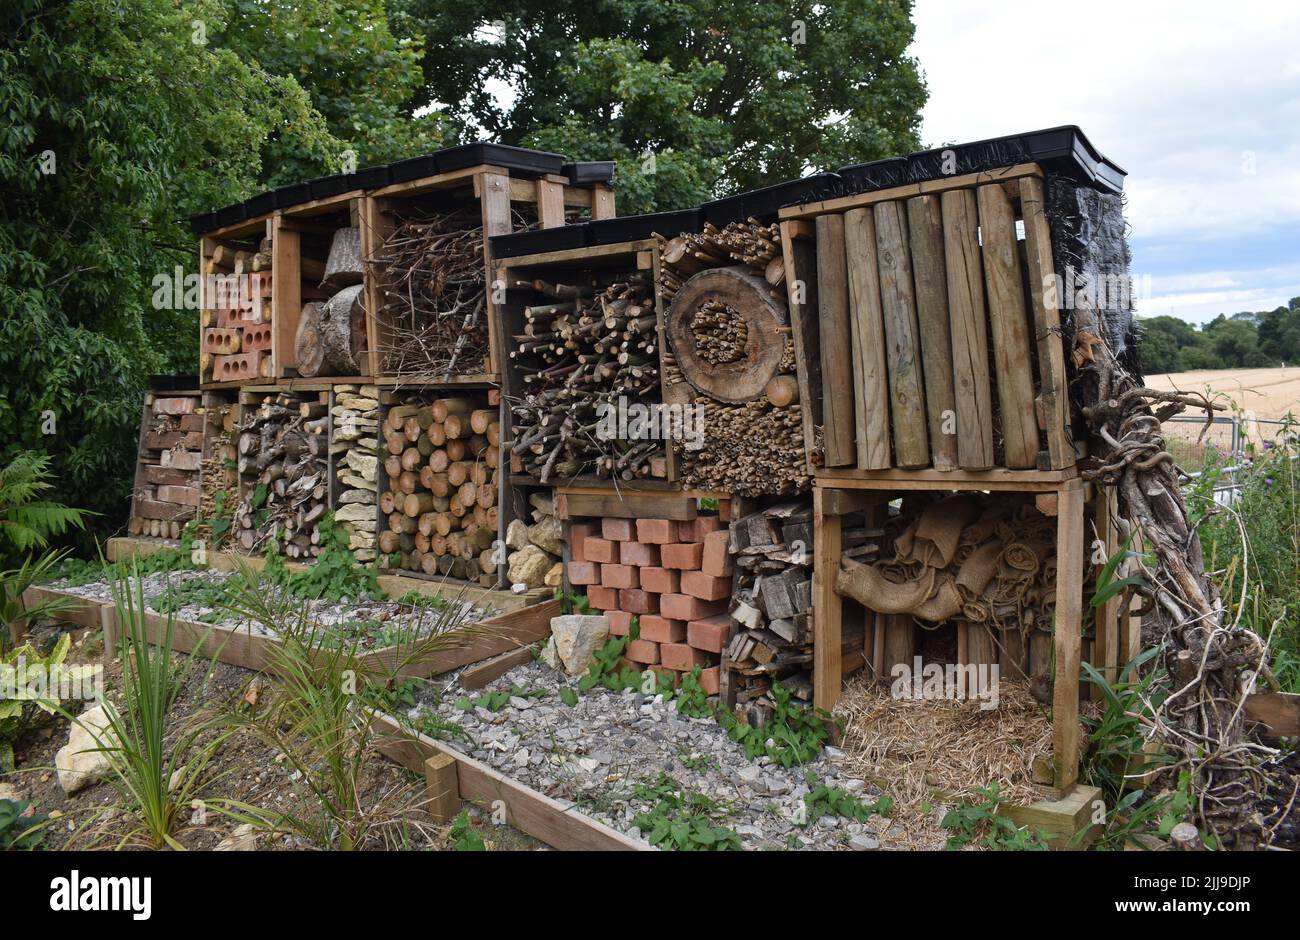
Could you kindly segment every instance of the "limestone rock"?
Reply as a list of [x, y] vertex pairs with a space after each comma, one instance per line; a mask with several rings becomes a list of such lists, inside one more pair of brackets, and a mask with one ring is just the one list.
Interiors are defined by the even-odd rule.
[[557, 653], [555, 637], [552, 635], [547, 641], [540, 654], [541, 661], [551, 668], [558, 670], [563, 669]]
[[560, 587], [563, 583], [563, 566], [562, 562], [556, 562], [546, 574], [544, 580], [544, 585], [548, 587]]
[[545, 515], [553, 516], [555, 514], [553, 497], [547, 493], [537, 492], [533, 492], [529, 497], [529, 502], [532, 507]]
[[377, 456], [366, 454], [357, 447], [349, 451], [345, 459], [346, 463], [364, 479], [372, 481], [375, 479], [377, 464]]
[[358, 504], [366, 504], [373, 507], [375, 503], [373, 494], [367, 491], [358, 489], [344, 491], [339, 498], [339, 505]]
[[353, 503], [337, 508], [334, 515], [336, 522], [342, 523], [349, 522], [354, 523], [374, 519], [376, 514], [375, 506], [357, 503]]
[[508, 562], [508, 579], [515, 584], [522, 583], [531, 588], [544, 586], [546, 574], [554, 563], [554, 559], [544, 551], [531, 543], [510, 556]]
[[594, 660], [594, 654], [607, 640], [609, 633], [609, 621], [605, 616], [585, 615], [563, 615], [551, 619], [551, 629], [558, 657], [569, 675], [582, 675]]
[[552, 516], [548, 516], [527, 529], [529, 542], [549, 553], [557, 556], [561, 555], [563, 550], [562, 527], [560, 521]]
[[68, 743], [56, 753], [55, 761], [60, 785], [69, 796], [107, 776], [111, 770], [111, 764], [108, 756], [96, 748], [115, 746], [119, 743], [110, 726], [110, 706], [106, 703], [87, 710], [71, 726]]
[[252, 824], [244, 824], [239, 826], [228, 836], [222, 839], [214, 849], [214, 851], [255, 851], [257, 847], [256, 830]]
[[529, 532], [527, 524], [521, 520], [516, 519], [511, 521], [507, 529], [506, 538], [507, 547], [512, 550], [521, 550], [529, 544], [528, 532]]

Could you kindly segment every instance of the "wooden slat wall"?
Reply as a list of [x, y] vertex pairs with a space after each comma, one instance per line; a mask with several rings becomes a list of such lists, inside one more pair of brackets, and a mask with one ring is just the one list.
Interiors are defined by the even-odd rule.
[[[817, 399], [816, 374], [820, 370], [820, 415], [806, 408], [805, 423], [820, 426], [824, 455], [809, 450], [810, 465], [863, 471], [898, 469], [952, 471], [1067, 469], [1075, 464], [1063, 337], [1041, 175], [1025, 172], [1001, 182], [975, 181], [933, 190], [902, 187], [889, 197], [878, 193], [838, 212], [824, 206], [783, 223], [783, 237], [792, 245], [795, 228], [813, 228], [817, 296], [800, 308], [801, 320], [814, 319], [821, 347], [814, 353], [797, 347], [802, 398]], [[787, 270], [791, 293], [804, 288]]]

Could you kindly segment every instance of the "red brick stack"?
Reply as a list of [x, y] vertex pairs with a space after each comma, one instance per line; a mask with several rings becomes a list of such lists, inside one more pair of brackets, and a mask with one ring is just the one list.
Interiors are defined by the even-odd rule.
[[677, 675], [702, 666], [701, 685], [712, 695], [718, 691], [720, 653], [731, 635], [728, 610], [732, 581], [732, 562], [728, 550], [728, 532], [717, 516], [700, 516], [690, 521], [611, 518], [569, 525], [570, 562], [567, 572], [575, 590], [585, 589], [591, 607], [607, 614], [612, 635], [627, 635], [634, 616], [639, 618], [639, 638], [629, 644], [625, 656], [634, 665]]

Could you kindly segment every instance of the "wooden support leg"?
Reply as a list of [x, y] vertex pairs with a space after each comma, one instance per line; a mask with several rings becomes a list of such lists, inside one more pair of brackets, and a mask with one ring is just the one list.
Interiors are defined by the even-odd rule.
[[1077, 479], [1063, 486], [1060, 492], [1057, 534], [1057, 576], [1054, 643], [1055, 647], [1055, 676], [1052, 700], [1054, 784], [1062, 792], [1068, 791], [1077, 780], [1079, 737], [1079, 685], [1084, 557], [1084, 494]]
[[834, 588], [835, 576], [839, 569], [842, 544], [840, 516], [826, 511], [826, 490], [814, 487], [814, 539], [815, 545], [813, 586], [814, 602], [814, 705], [829, 712], [838, 701], [842, 685], [841, 645], [842, 639], [841, 600]]
[[456, 759], [446, 753], [439, 753], [425, 759], [424, 766], [428, 801], [426, 805], [428, 811], [433, 818], [441, 822], [447, 822], [454, 818], [459, 808], [460, 801]]
[[116, 613], [116, 607], [112, 604], [106, 604], [100, 606], [100, 620], [103, 636], [105, 662], [110, 662], [118, 658], [121, 634]]
[[[1120, 608], [1121, 598], [1116, 595], [1096, 609], [1095, 639], [1092, 662], [1112, 684], [1116, 681], [1120, 665], [1127, 660], [1121, 660], [1119, 633]], [[1091, 547], [1094, 562], [1102, 561], [1093, 568], [1098, 571], [1105, 565], [1102, 555], [1107, 559], [1118, 550], [1118, 535], [1113, 521], [1117, 508], [1117, 496], [1114, 488], [1101, 488], [1093, 502], [1093, 515], [1096, 532], [1096, 540]], [[1124, 576], [1120, 570], [1113, 575], [1117, 578]]]

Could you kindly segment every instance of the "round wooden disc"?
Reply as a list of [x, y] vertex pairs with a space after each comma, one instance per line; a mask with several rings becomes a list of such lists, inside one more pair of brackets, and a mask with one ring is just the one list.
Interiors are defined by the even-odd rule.
[[[743, 265], [705, 270], [689, 278], [676, 293], [665, 315], [666, 334], [683, 377], [696, 389], [720, 401], [738, 403], [752, 400], [764, 394], [766, 386], [776, 373], [785, 352], [787, 311], [783, 304], [771, 296], [771, 286]], [[713, 364], [699, 355], [690, 322], [701, 304], [707, 301], [718, 301], [729, 305], [745, 320], [747, 331], [744, 356], [735, 362]]]

